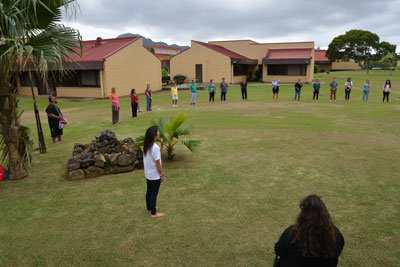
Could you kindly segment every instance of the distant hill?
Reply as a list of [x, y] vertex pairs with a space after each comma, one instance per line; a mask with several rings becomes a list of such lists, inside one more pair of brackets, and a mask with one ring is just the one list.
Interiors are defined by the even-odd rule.
[[[170, 45], [164, 42], [156, 42], [149, 38], [143, 37], [143, 45], [146, 47], [152, 46], [153, 45], [168, 46], [176, 48], [180, 48], [181, 50], [179, 51], [183, 51], [189, 48], [189, 46], [181, 46], [174, 44]], [[126, 33], [118, 36], [116, 37], [118, 38], [131, 37], [138, 36], [138, 34]]]

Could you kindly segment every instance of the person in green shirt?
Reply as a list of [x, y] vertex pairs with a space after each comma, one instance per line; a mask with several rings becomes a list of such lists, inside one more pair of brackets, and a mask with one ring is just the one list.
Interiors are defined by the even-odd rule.
[[195, 105], [197, 92], [197, 86], [194, 80], [192, 80], [192, 84], [190, 85], [191, 95], [191, 105]]
[[320, 90], [320, 85], [321, 87], [319, 79], [316, 79], [315, 83], [313, 85], [313, 100], [317, 99], [316, 100], [318, 101], [319, 92]]
[[208, 84], [209, 98], [209, 102], [211, 102], [211, 99], [213, 103], [214, 101], [214, 99], [216, 88], [215, 84], [214, 84], [212, 79], [211, 78], [209, 85]]

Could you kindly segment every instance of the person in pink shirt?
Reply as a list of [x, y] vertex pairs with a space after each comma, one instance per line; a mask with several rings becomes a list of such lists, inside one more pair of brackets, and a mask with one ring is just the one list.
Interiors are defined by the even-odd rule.
[[110, 98], [112, 105], [112, 123], [115, 124], [119, 124], [119, 112], [120, 106], [118, 96], [116, 93], [116, 89], [113, 87], [111, 90]]

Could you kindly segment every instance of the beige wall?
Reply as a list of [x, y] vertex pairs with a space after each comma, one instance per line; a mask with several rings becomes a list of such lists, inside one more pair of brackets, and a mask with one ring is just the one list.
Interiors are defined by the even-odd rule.
[[220, 81], [222, 77], [225, 77], [227, 83], [232, 83], [232, 66], [230, 58], [193, 41], [191, 44], [191, 48], [171, 58], [170, 63], [170, 72], [171, 78], [178, 74], [186, 75], [187, 79], [191, 80], [196, 78], [195, 67], [196, 64], [203, 64], [203, 82], [206, 83], [212, 78], [216, 83]]
[[332, 70], [358, 70], [362, 68], [352, 59], [351, 58], [348, 62], [342, 61], [336, 62], [332, 62]]
[[109, 97], [112, 87], [115, 87], [119, 96], [125, 96], [129, 95], [132, 88], [135, 88], [137, 93], [144, 93], [147, 84], [150, 84], [152, 90], [157, 91], [162, 89], [161, 76], [161, 61], [156, 57], [147, 49], [143, 47], [143, 41], [141, 37], [140, 39], [127, 46], [106, 59], [104, 66], [103, 85], [104, 83], [104, 97]]
[[210, 43], [222, 46], [226, 48], [249, 58], [254, 59], [258, 59], [260, 65], [262, 64], [262, 60], [266, 53], [268, 49], [278, 49], [301, 48], [314, 48], [314, 42], [304, 42], [282, 43], [273, 43], [257, 44], [256, 42], [247, 40], [241, 41], [214, 41], [210, 42]]
[[[241, 41], [214, 41], [210, 43], [222, 46], [228, 49], [252, 59], [258, 59], [258, 63], [262, 65], [262, 61], [268, 49], [284, 49], [309, 48], [314, 49], [314, 42], [303, 42], [281, 43], [274, 43], [258, 44], [252, 41], [246, 40]], [[307, 65], [307, 76], [279, 76], [283, 78], [278, 78], [283, 82], [296, 82], [300, 78], [305, 82], [312, 82], [314, 75], [314, 57], [312, 57], [310, 64]], [[275, 77], [271, 77], [267, 75], [267, 65], [263, 65], [263, 81], [267, 82], [271, 82]]]
[[332, 68], [332, 64], [330, 63], [320, 63], [322, 64], [318, 64], [319, 68], [319, 71], [324, 70], [326, 73], [326, 71], [330, 71]]
[[[101, 98], [101, 88], [95, 87], [57, 87], [57, 97], [68, 97], [87, 98]], [[23, 86], [24, 87], [19, 87], [19, 95], [22, 96], [32, 96], [31, 91], [31, 87]], [[34, 86], [34, 90], [36, 97], [38, 94], [37, 86]]]

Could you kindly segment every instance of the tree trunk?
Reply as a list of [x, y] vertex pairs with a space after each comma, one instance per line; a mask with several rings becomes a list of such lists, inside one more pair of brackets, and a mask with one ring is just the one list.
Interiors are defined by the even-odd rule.
[[18, 104], [17, 92], [16, 88], [6, 85], [0, 81], [0, 130], [6, 146], [8, 150], [9, 164], [8, 169], [9, 167], [9, 179], [14, 179], [14, 180], [23, 178], [27, 176], [27, 171], [23, 165], [23, 158], [21, 154], [20, 143], [21, 135], [21, 128], [19, 123]]

